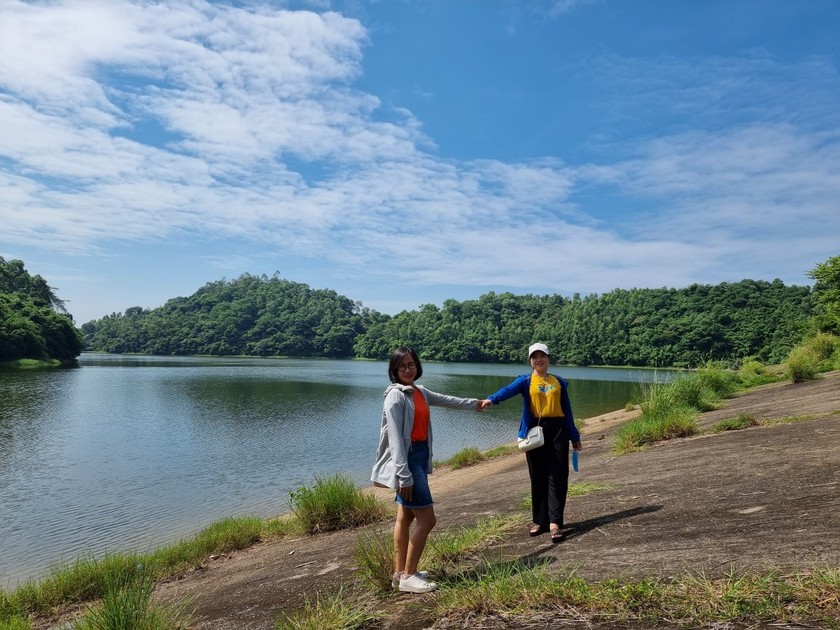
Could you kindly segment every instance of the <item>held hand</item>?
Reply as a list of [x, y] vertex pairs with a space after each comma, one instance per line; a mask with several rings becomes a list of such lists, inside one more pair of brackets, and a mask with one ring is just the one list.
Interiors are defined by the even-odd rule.
[[413, 486], [409, 486], [407, 487], [403, 487], [399, 488], [398, 492], [401, 498], [405, 501], [411, 501], [413, 496]]
[[582, 444], [579, 440], [578, 442], [573, 442], [573, 447], [575, 451], [581, 451], [582, 449]]
[[493, 403], [488, 399], [483, 399], [485, 400], [479, 400], [477, 404], [477, 411], [483, 411], [485, 408], [492, 407]]

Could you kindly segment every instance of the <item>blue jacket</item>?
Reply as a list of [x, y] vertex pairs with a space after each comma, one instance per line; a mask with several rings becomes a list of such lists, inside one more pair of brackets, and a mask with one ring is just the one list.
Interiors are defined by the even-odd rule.
[[[518, 394], [523, 397], [523, 412], [518, 437], [524, 439], [529, 429], [537, 425], [538, 420], [531, 411], [530, 398], [530, 391], [531, 373], [519, 376], [511, 383], [489, 396], [488, 399], [495, 405], [500, 403]], [[570, 442], [580, 442], [580, 435], [575, 425], [568, 392], [568, 381], [552, 374], [561, 383], [561, 406], [564, 416], [564, 423], [568, 431]]]

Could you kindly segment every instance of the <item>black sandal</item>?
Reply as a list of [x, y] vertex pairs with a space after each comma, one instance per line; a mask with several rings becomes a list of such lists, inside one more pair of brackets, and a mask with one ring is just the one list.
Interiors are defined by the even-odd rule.
[[565, 534], [558, 528], [556, 529], [552, 529], [550, 533], [551, 533], [551, 542], [555, 544], [562, 542], [565, 538]]
[[543, 525], [533, 524], [529, 530], [529, 535], [533, 537], [540, 535], [549, 531], [549, 528]]

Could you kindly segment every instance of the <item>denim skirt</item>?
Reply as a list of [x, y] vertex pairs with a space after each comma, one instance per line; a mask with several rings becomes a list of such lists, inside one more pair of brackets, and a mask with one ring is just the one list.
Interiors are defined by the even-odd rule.
[[395, 501], [407, 508], [418, 509], [431, 507], [433, 502], [428, 482], [427, 467], [429, 452], [428, 442], [425, 441], [421, 442], [412, 442], [408, 457], [408, 467], [414, 481], [412, 501], [405, 501], [397, 492]]

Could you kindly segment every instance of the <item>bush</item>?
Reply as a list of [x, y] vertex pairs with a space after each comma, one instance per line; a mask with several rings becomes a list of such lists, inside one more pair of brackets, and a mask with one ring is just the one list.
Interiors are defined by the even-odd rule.
[[733, 370], [725, 368], [718, 364], [713, 363], [709, 363], [697, 370], [696, 374], [703, 386], [709, 389], [718, 400], [729, 397], [740, 388], [738, 376]]

